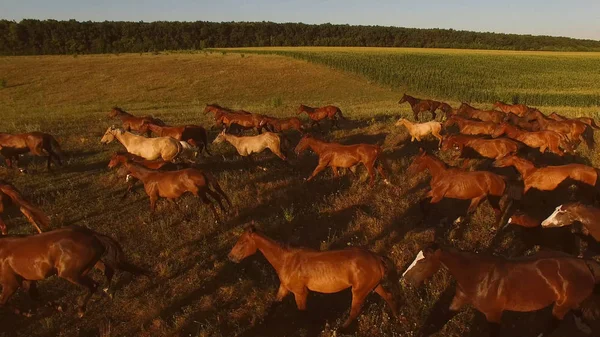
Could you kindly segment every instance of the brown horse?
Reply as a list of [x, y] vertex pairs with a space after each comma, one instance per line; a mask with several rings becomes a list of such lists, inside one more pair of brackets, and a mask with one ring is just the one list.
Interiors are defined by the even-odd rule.
[[572, 146], [566, 137], [566, 136], [556, 132], [547, 130], [531, 132], [525, 131], [507, 123], [501, 123], [492, 134], [492, 137], [496, 138], [505, 135], [510, 138], [521, 142], [531, 148], [537, 148], [542, 154], [547, 150], [562, 157], [567, 152], [573, 152]]
[[[419, 121], [419, 114], [423, 112], [427, 111], [431, 112], [432, 116], [432, 120], [436, 120], [436, 110], [441, 107], [442, 103], [441, 102], [427, 99], [420, 99], [410, 96], [404, 93], [402, 97], [397, 104], [401, 104], [407, 102], [408, 102], [413, 112], [414, 118], [417, 121]], [[444, 108], [447, 109], [447, 107]]]
[[502, 112], [507, 113], [512, 113], [519, 116], [520, 117], [525, 117], [526, 114], [532, 110], [535, 110], [535, 108], [531, 108], [523, 104], [513, 104], [515, 105], [507, 104], [501, 101], [497, 101], [493, 104], [493, 108], [497, 108], [501, 110]]
[[495, 131], [497, 124], [493, 122], [474, 121], [455, 115], [450, 117], [443, 125], [445, 129], [453, 125], [458, 125], [459, 131], [461, 134], [470, 135], [491, 135]]
[[315, 124], [320, 130], [320, 124], [319, 122], [327, 118], [331, 121], [331, 127], [339, 126], [337, 124], [337, 120], [336, 116], [342, 119], [345, 119], [340, 108], [332, 105], [322, 106], [324, 107], [312, 107], [301, 104], [298, 109], [298, 115], [304, 112], [308, 115], [311, 121], [310, 127], [312, 128]]
[[280, 285], [276, 298], [276, 302], [281, 302], [291, 291], [294, 295], [298, 310], [306, 310], [306, 303], [309, 290], [322, 293], [335, 293], [351, 287], [352, 294], [352, 302], [349, 318], [342, 324], [345, 329], [357, 317], [367, 296], [374, 291], [386, 301], [395, 316], [397, 316], [396, 305], [392, 294], [384, 289], [381, 284], [383, 280], [395, 271], [393, 266], [388, 266], [383, 257], [364, 249], [356, 248], [350, 248], [342, 250], [322, 251], [300, 248], [291, 248], [281, 244], [256, 231], [253, 227], [249, 227], [238, 240], [228, 256], [231, 261], [238, 263], [245, 258], [254, 254], [259, 250], [276, 271], [280, 281]]
[[588, 117], [583, 117], [569, 118], [561, 115], [555, 112], [552, 112], [548, 117], [556, 121], [575, 120], [582, 122], [596, 129], [600, 129], [596, 122], [594, 118]]
[[575, 222], [580, 222], [584, 228], [584, 233], [593, 237], [596, 241], [600, 242], [600, 225], [598, 221], [600, 218], [600, 209], [593, 206], [583, 204], [579, 202], [575, 202], [558, 206], [550, 216], [541, 223], [542, 227], [547, 228], [561, 227], [569, 225]]
[[47, 157], [47, 169], [50, 170], [52, 161], [61, 166], [62, 166], [62, 160], [64, 156], [59, 144], [52, 135], [40, 132], [29, 132], [31, 133], [14, 134], [0, 133], [0, 153], [5, 159], [8, 168], [12, 168], [12, 161], [15, 160], [18, 167], [19, 155], [24, 154], [29, 152], [35, 156]]
[[[155, 118], [151, 116], [147, 116], [137, 117], [125, 111], [118, 107], [113, 107], [109, 114], [109, 118], [119, 118], [122, 122], [123, 129], [130, 132], [131, 131], [141, 132], [140, 129], [143, 123], [150, 123], [161, 126], [165, 126], [165, 124], [161, 119]], [[147, 131], [148, 136], [151, 134]]]
[[457, 110], [451, 107], [448, 103], [442, 102], [440, 102], [440, 105], [438, 109], [444, 113], [446, 117], [447, 118], [448, 118], [457, 113]]
[[141, 133], [150, 131], [161, 137], [169, 137], [174, 138], [180, 141], [184, 141], [193, 146], [199, 148], [198, 154], [205, 150], [208, 155], [211, 155], [208, 149], [207, 131], [201, 126], [193, 125], [189, 125], [174, 127], [161, 126], [150, 123], [143, 123], [140, 129]]
[[243, 110], [239, 110], [235, 111], [229, 108], [223, 107], [217, 104], [207, 104], [204, 110], [204, 113], [213, 113], [214, 120], [217, 128], [221, 129], [224, 127], [223, 122], [223, 116], [231, 114], [251, 114], [251, 113]]
[[315, 138], [310, 135], [305, 135], [299, 142], [295, 149], [297, 155], [309, 148], [319, 156], [319, 163], [311, 175], [307, 178], [307, 182], [313, 179], [316, 175], [327, 167], [331, 167], [335, 177], [339, 177], [338, 168], [351, 168], [361, 163], [366, 167], [370, 176], [370, 186], [373, 186], [375, 177], [375, 170], [378, 171], [387, 183], [387, 179], [380, 164], [376, 166], [378, 158], [382, 151], [378, 145], [364, 144], [344, 145], [337, 143], [329, 143]]
[[[110, 162], [109, 160], [108, 168], [111, 169], [123, 164], [128, 161], [130, 161], [145, 167], [152, 170], [160, 170], [169, 171], [182, 169], [181, 164], [174, 164], [173, 162], [165, 161], [161, 159], [152, 160], [148, 160], [130, 153], [124, 152], [118, 152], [112, 155]], [[123, 195], [123, 198], [125, 198], [133, 188], [137, 180], [137, 179], [129, 177], [127, 180], [128, 184], [128, 187], [126, 191]]]
[[503, 311], [529, 312], [539, 310], [553, 304], [553, 320], [541, 336], [550, 335], [558, 326], [561, 320], [572, 310], [578, 310], [584, 301], [592, 295], [594, 288], [600, 281], [600, 264], [591, 259], [581, 259], [559, 252], [546, 252], [520, 258], [509, 259], [459, 251], [451, 248], [442, 248], [434, 244], [421, 251], [404, 277], [409, 283], [417, 286], [444, 266], [457, 282], [456, 291], [450, 307], [451, 312], [456, 312], [469, 303], [486, 316], [490, 330], [490, 336], [499, 336], [501, 319]]
[[506, 167], [511, 166], [515, 167], [522, 177], [524, 185], [524, 195], [529, 189], [534, 188], [541, 191], [551, 191], [557, 188], [559, 184], [568, 179], [595, 187], [597, 186], [599, 174], [598, 169], [582, 164], [570, 164], [558, 166], [551, 166], [536, 168], [532, 162], [514, 155], [509, 155], [494, 162], [493, 167]]
[[538, 122], [534, 120], [530, 121], [526, 118], [522, 117], [520, 117], [517, 115], [510, 112], [508, 112], [505, 117], [504, 122], [507, 122], [514, 126], [515, 126], [527, 131], [539, 131], [539, 124]]
[[[36, 229], [40, 234], [42, 231], [40, 227], [49, 228], [50, 221], [48, 217], [45, 213], [23, 198], [20, 192], [15, 187], [8, 183], [0, 180], [0, 215], [4, 212], [5, 208], [11, 205], [18, 207], [22, 213]], [[7, 227], [1, 217], [0, 219], [0, 229], [3, 235], [7, 235]]]
[[[156, 202], [161, 197], [172, 201], [182, 196], [184, 193], [189, 192], [198, 197], [210, 208], [216, 221], [220, 221], [218, 215], [212, 201], [207, 196], [207, 194], [214, 198], [223, 212], [226, 212], [221, 201], [223, 196], [231, 208], [231, 201], [223, 191], [215, 178], [210, 173], [191, 168], [174, 171], [157, 171], [151, 170], [132, 162], [128, 161], [123, 164], [131, 176], [141, 181], [144, 185], [145, 192], [150, 197], [150, 207], [153, 213], [156, 208]], [[214, 192], [211, 187], [215, 190]]]
[[255, 129], [259, 135], [260, 133], [261, 135], [263, 126], [261, 126], [261, 122], [266, 116], [260, 114], [250, 113], [246, 114], [232, 113], [221, 113], [217, 118], [217, 124], [222, 124], [228, 132], [233, 126], [237, 126], [243, 130]]
[[498, 159], [510, 154], [516, 153], [520, 147], [519, 143], [512, 140], [503, 138], [495, 139], [485, 139], [472, 136], [460, 135], [450, 135], [445, 137], [442, 144], [442, 150], [446, 151], [452, 148], [462, 151], [467, 147], [473, 150], [483, 157], [493, 159]]
[[73, 226], [30, 236], [0, 238], [0, 283], [2, 287], [2, 293], [0, 297], [0, 306], [5, 305], [10, 298], [22, 284], [29, 286], [29, 291], [32, 296], [37, 295], [35, 282], [55, 275], [77, 285], [87, 288], [88, 292], [84, 297], [78, 309], [79, 317], [83, 316], [87, 302], [96, 291], [98, 284], [87, 275], [95, 267], [104, 271], [106, 277], [105, 292], [110, 293], [111, 281], [116, 269], [149, 276], [150, 273], [127, 262], [121, 247], [116, 241], [109, 237], [83, 227]]
[[272, 132], [276, 132], [280, 133], [284, 131], [291, 130], [295, 130], [303, 134], [304, 132], [304, 128], [300, 119], [294, 117], [290, 118], [276, 118], [265, 116], [259, 123], [260, 126], [268, 129]]
[[517, 211], [508, 219], [508, 223], [506, 224], [511, 224], [527, 228], [532, 228], [539, 227], [541, 223], [539, 220], [529, 215], [519, 211]]
[[455, 168], [448, 168], [444, 162], [420, 149], [420, 153], [416, 157], [407, 170], [407, 173], [412, 174], [423, 171], [427, 169], [433, 178], [430, 181], [430, 191], [427, 193], [426, 198], [431, 198], [430, 203], [437, 203], [444, 198], [450, 198], [464, 200], [471, 200], [467, 213], [473, 213], [480, 203], [487, 198], [497, 215], [500, 216], [500, 199], [504, 194], [506, 186], [504, 178], [496, 174], [485, 171], [466, 171]]
[[475, 108], [470, 105], [466, 103], [462, 103], [457, 112], [459, 114], [472, 119], [475, 119], [487, 122], [501, 123], [505, 118], [505, 114], [502, 112], [494, 110], [482, 110]]
[[539, 125], [541, 130], [548, 130], [557, 132], [565, 135], [573, 143], [575, 148], [579, 145], [580, 141], [584, 141], [589, 149], [594, 149], [594, 137], [592, 128], [584, 123], [576, 120], [571, 120], [557, 121], [548, 118], [538, 110], [533, 113]]

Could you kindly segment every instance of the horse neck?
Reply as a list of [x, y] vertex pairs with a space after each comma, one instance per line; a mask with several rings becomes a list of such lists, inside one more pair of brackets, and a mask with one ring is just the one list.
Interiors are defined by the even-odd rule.
[[529, 175], [534, 172], [537, 168], [530, 162], [526, 160], [521, 158], [518, 158], [513, 161], [512, 165], [518, 170], [523, 178], [527, 177]]
[[326, 142], [315, 139], [307, 139], [305, 140], [307, 144], [307, 145], [313, 152], [318, 153], [322, 152], [324, 147], [327, 143]]
[[127, 148], [128, 145], [130, 141], [133, 137], [138, 137], [126, 131], [121, 132], [114, 132], [113, 135], [117, 140]]
[[441, 252], [440, 261], [445, 268], [449, 271], [456, 280], [458, 284], [462, 287], [472, 284], [479, 279], [477, 274], [482, 271], [480, 267], [482, 266], [477, 259], [467, 255], [466, 253], [449, 250], [442, 250]]
[[151, 171], [138, 165], [136, 165], [126, 161], [124, 165], [132, 176], [144, 182], [148, 177], [151, 172]]
[[426, 156], [425, 158], [427, 167], [429, 169], [431, 176], [435, 176], [447, 170], [446, 165], [440, 160], [434, 157], [430, 156]]
[[402, 125], [403, 125], [409, 129], [413, 127], [414, 124], [409, 121], [405, 119], [404, 119], [400, 121]]
[[253, 234], [254, 241], [257, 247], [269, 262], [279, 274], [279, 270], [281, 269], [283, 265], [285, 260], [285, 256], [288, 250], [276, 241], [257, 233]]
[[407, 95], [406, 94], [405, 99], [411, 106], [416, 104], [419, 103], [420, 100], [414, 97]]
[[151, 131], [159, 134], [162, 133], [163, 127], [153, 124], [147, 124], [147, 126]]
[[240, 143], [241, 142], [240, 137], [239, 137], [232, 135], [227, 134], [223, 134], [223, 138], [228, 142], [233, 145], [237, 148], [237, 147]]
[[117, 110], [117, 118], [122, 119], [133, 117], [133, 115], [129, 113], [122, 110]]

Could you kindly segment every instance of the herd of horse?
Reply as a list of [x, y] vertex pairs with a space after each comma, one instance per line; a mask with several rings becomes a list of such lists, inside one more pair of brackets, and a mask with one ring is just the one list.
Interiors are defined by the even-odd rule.
[[[420, 99], [404, 95], [399, 103], [409, 102], [416, 122], [400, 119], [395, 125], [406, 127], [413, 141], [420, 141], [430, 134], [437, 138], [440, 151], [457, 152], [466, 159], [463, 167], [451, 167], [439, 158], [421, 149], [407, 169], [407, 173], [430, 172], [429, 190], [419, 204], [424, 212], [445, 198], [471, 201], [464, 214], [467, 219], [486, 199], [494, 209], [500, 231], [507, 225], [548, 228], [565, 226], [578, 222], [584, 226], [584, 234], [600, 241], [599, 210], [595, 205], [600, 196], [599, 169], [583, 164], [572, 163], [556, 166], [538, 166], [524, 157], [537, 152], [555, 154], [562, 160], [574, 157], [582, 140], [591, 149], [594, 145], [594, 130], [599, 128], [593, 118], [569, 118], [555, 114], [547, 116], [537, 109], [521, 104], [494, 103], [494, 110], [481, 110], [465, 103], [455, 110], [449, 103]], [[433, 243], [423, 248], [400, 277], [416, 287], [444, 266], [457, 281], [456, 292], [449, 310], [456, 311], [468, 303], [483, 313], [490, 324], [490, 335], [499, 335], [501, 316], [504, 311], [535, 311], [553, 304], [553, 320], [542, 335], [550, 335], [569, 312], [573, 312], [581, 330], [590, 329], [583, 322], [580, 312], [583, 307], [594, 305], [593, 296], [596, 285], [600, 284], [600, 264], [589, 257], [576, 257], [557, 251], [546, 251], [522, 258], [511, 259], [461, 251]], [[36, 282], [55, 275], [88, 289], [77, 310], [81, 317], [88, 301], [100, 286], [87, 274], [95, 268], [105, 273], [104, 291], [111, 295], [111, 281], [116, 269], [150, 277], [154, 273], [129, 263], [119, 244], [111, 238], [87, 228], [75, 226], [47, 231], [51, 222], [41, 209], [26, 200], [12, 184], [0, 180], [0, 216], [7, 205], [16, 205], [40, 234], [0, 238], [0, 305], [4, 306], [17, 289], [23, 287], [33, 298], [37, 297]], [[188, 192], [197, 197], [212, 211], [215, 221], [220, 221], [215, 204], [225, 213], [233, 204], [212, 173], [189, 166], [189, 156], [210, 155], [207, 129], [199, 125], [168, 126], [162, 120], [149, 116], [137, 117], [115, 106], [108, 117], [121, 119], [122, 125], [108, 127], [100, 143], [119, 142], [127, 151], [114, 153], [108, 165], [109, 169], [120, 167], [127, 171], [128, 194], [138, 180], [143, 184], [153, 212], [159, 199], [175, 200]], [[238, 239], [227, 258], [236, 263], [260, 250], [276, 271], [280, 281], [276, 302], [293, 292], [298, 310], [305, 310], [308, 292], [332, 293], [351, 288], [352, 302], [349, 316], [342, 326], [347, 328], [358, 315], [367, 296], [374, 291], [386, 301], [395, 317], [399, 316], [393, 289], [384, 289], [383, 282], [388, 279], [398, 285], [397, 266], [385, 257], [362, 248], [322, 251], [291, 247], [273, 240], [250, 225]], [[315, 126], [321, 131], [320, 121], [329, 120], [332, 128], [338, 127], [338, 119], [345, 119], [339, 107], [329, 106], [317, 108], [300, 105], [298, 112], [308, 114], [311, 124], [306, 127], [298, 117], [279, 118], [208, 104], [203, 112], [213, 114], [215, 127], [222, 130], [211, 143], [227, 142], [251, 163], [252, 155], [268, 149], [289, 166], [288, 159], [280, 148], [286, 132], [300, 132], [301, 138], [293, 151], [298, 155], [309, 149], [318, 156], [318, 165], [305, 181], [310, 181], [329, 166], [335, 178], [339, 176], [338, 169], [347, 169], [354, 174], [360, 163], [367, 169], [372, 187], [378, 172], [387, 186], [393, 187], [384, 171], [382, 147], [374, 144], [344, 144], [324, 141], [308, 132]], [[46, 157], [49, 171], [53, 162], [61, 166], [64, 155], [56, 139], [49, 134], [34, 132], [21, 134], [0, 133], [0, 152], [10, 169], [23, 153]], [[526, 199], [530, 190], [549, 191], [574, 185], [588, 198], [553, 205], [543, 221], [532, 216], [520, 201]], [[503, 167], [515, 167], [523, 182], [493, 171]], [[470, 170], [467, 164], [474, 159], [483, 161], [487, 170]], [[428, 110], [432, 115], [432, 121], [418, 123], [419, 116]], [[443, 122], [435, 120], [438, 109], [444, 115]], [[2, 234], [7, 235], [6, 224], [0, 219]], [[252, 136], [242, 132], [251, 128], [258, 134]]]

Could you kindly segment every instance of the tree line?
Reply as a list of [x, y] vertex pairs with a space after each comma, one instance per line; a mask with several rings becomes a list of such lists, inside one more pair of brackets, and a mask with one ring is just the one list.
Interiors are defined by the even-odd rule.
[[224, 22], [220, 23], [199, 21], [195, 22], [90, 22], [25, 19], [19, 22], [0, 19], [0, 55], [72, 54], [121, 53], [132, 52], [148, 52], [170, 50], [194, 50], [207, 48], [282, 46], [344, 46], [444, 48], [517, 50], [580, 51], [600, 51], [600, 41], [575, 39], [563, 37], [537, 36], [512, 34], [484, 33], [446, 29], [424, 29], [393, 27], [340, 25], [326, 24], [313, 25], [298, 23], [249, 22]]

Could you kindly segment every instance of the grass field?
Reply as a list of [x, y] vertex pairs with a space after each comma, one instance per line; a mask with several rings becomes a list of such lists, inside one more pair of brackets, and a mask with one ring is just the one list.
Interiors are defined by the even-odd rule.
[[[458, 228], [451, 224], [454, 215], [463, 211], [464, 203], [442, 202], [433, 214], [423, 215], [416, 202], [424, 195], [425, 175], [407, 176], [405, 171], [419, 147], [410, 143], [407, 132], [392, 125], [398, 117], [409, 116], [408, 106], [396, 103], [404, 90], [437, 96], [438, 89], [427, 91], [426, 81], [390, 83], [369, 73], [342, 66], [344, 49], [322, 55], [311, 49], [309, 61], [275, 55], [204, 53], [124, 55], [17, 57], [0, 57], [0, 79], [7, 83], [0, 90], [0, 131], [15, 132], [39, 130], [56, 135], [67, 154], [66, 166], [48, 174], [41, 160], [28, 160], [29, 174], [25, 175], [0, 167], [0, 178], [10, 181], [51, 216], [53, 227], [84, 225], [118, 239], [133, 262], [150, 268], [161, 277], [153, 282], [120, 274], [118, 291], [113, 301], [97, 295], [90, 303], [85, 318], [76, 319], [74, 304], [83, 291], [61, 279], [52, 278], [39, 284], [43, 300], [60, 300], [65, 310], [61, 314], [48, 309], [31, 318], [18, 317], [3, 311], [0, 315], [0, 335], [15, 336], [339, 336], [343, 333], [333, 331], [347, 316], [351, 298], [348, 291], [332, 295], [310, 294], [307, 314], [298, 313], [291, 295], [278, 307], [271, 306], [279, 283], [275, 272], [259, 253], [236, 266], [225, 257], [246, 225], [253, 221], [268, 235], [283, 242], [319, 249], [340, 248], [350, 245], [365, 246], [392, 259], [400, 271], [411, 262], [421, 245], [435, 238], [463, 249], [486, 251], [494, 239], [493, 212], [487, 203], [478, 209], [469, 225]], [[117, 144], [102, 146], [99, 141], [106, 128], [116, 122], [106, 117], [113, 104], [135, 114], [152, 114], [171, 124], [193, 123], [212, 126], [210, 118], [202, 113], [207, 102], [278, 116], [292, 116], [301, 102], [310, 105], [336, 104], [350, 120], [341, 123], [342, 129], [321, 136], [345, 143], [365, 142], [382, 144], [386, 151], [386, 168], [395, 189], [379, 182], [369, 189], [362, 169], [360, 182], [348, 175], [336, 180], [328, 170], [311, 183], [303, 183], [316, 164], [316, 157], [310, 153], [298, 158], [290, 153], [299, 136], [291, 134], [289, 152], [292, 166], [283, 166], [279, 159], [267, 152], [257, 159], [268, 171], [246, 165], [229, 145], [212, 146], [213, 156], [201, 159], [198, 166], [214, 173], [235, 206], [221, 225], [213, 224], [211, 214], [199, 201], [188, 195], [175, 205], [162, 201], [155, 216], [150, 214], [148, 198], [140, 187], [123, 202], [124, 178], [105, 168], [111, 153], [123, 149]], [[438, 323], [440, 314], [447, 307], [453, 284], [448, 273], [440, 272], [420, 290], [401, 284], [401, 311], [410, 324], [394, 322], [382, 299], [370, 295], [357, 322], [350, 328], [349, 336], [414, 336], [419, 329]], [[591, 115], [598, 109], [580, 98], [588, 94], [597, 97], [599, 89], [587, 81], [576, 81], [585, 74], [598, 78], [597, 66], [580, 54], [554, 54], [535, 56], [516, 52], [507, 58], [575, 60], [592, 68], [580, 70], [577, 62], [568, 65], [578, 71], [566, 80], [551, 80], [545, 89], [531, 77], [521, 92], [513, 81], [503, 95], [509, 95], [516, 90], [523, 99], [529, 90], [567, 95], [567, 82], [571, 83], [575, 98], [571, 101], [541, 105], [542, 111], [555, 110], [571, 115]], [[483, 316], [468, 308], [449, 321], [435, 336], [479, 336], [487, 330]], [[538, 335], [549, 318], [549, 310], [535, 313], [505, 315], [503, 322], [504, 335]], [[516, 231], [509, 231], [495, 246], [494, 252], [519, 256], [533, 249]], [[439, 66], [463, 53], [434, 51], [428, 54], [409, 49], [406, 66], [434, 73], [433, 65], [416, 67], [419, 57], [435, 59]], [[349, 59], [383, 65], [381, 76], [398, 68], [393, 55], [369, 55], [349, 48]], [[31, 226], [15, 213], [7, 221], [10, 233], [33, 233]], [[34, 305], [21, 292], [10, 303], [24, 309]], [[578, 336], [572, 321], [567, 320], [557, 335]], [[600, 167], [596, 154], [582, 148], [581, 155]], [[504, 81], [487, 75], [476, 87], [483, 88], [490, 80], [501, 86]], [[463, 52], [477, 62], [489, 53]], [[439, 153], [448, 163], [459, 164], [450, 153]], [[420, 144], [433, 152], [437, 143], [432, 140]], [[498, 52], [491, 61], [503, 59], [503, 52]], [[450, 95], [453, 106], [458, 103], [459, 96]], [[392, 60], [391, 66], [383, 66], [385, 58]], [[432, 77], [430, 83], [432, 89], [439, 82]], [[481, 71], [466, 75], [477, 78]], [[472, 99], [488, 107], [491, 103]], [[524, 68], [525, 77], [534, 75]]]

